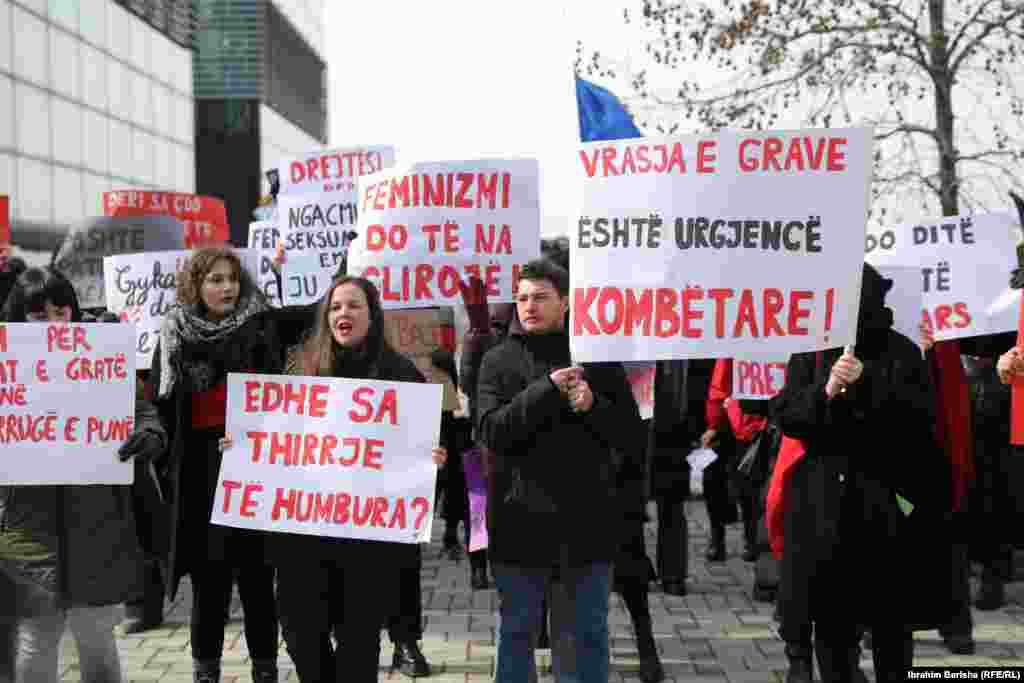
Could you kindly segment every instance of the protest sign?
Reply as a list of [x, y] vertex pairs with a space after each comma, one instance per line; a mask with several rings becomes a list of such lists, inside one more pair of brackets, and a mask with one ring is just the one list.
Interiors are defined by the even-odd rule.
[[280, 238], [285, 244], [285, 261], [282, 268], [283, 305], [305, 305], [321, 300], [330, 286], [347, 252], [352, 233], [331, 228], [299, 228], [284, 231]]
[[325, 536], [408, 543], [429, 543], [432, 525], [436, 471], [430, 452], [439, 442], [442, 391], [437, 385], [319, 377], [229, 374], [226, 433], [232, 435], [235, 444], [224, 453], [210, 522], [234, 527]]
[[0, 325], [0, 443], [4, 464], [0, 469], [0, 485], [43, 485], [132, 484], [134, 465], [117, 461], [117, 451], [133, 430], [135, 399], [134, 333], [128, 325], [19, 323]]
[[135, 361], [137, 369], [143, 370], [151, 367], [153, 355], [164, 316], [176, 302], [177, 274], [187, 268], [190, 251], [160, 252], [110, 256], [104, 258], [104, 271], [106, 306], [109, 311], [118, 315], [122, 321], [134, 323], [136, 336]]
[[[164, 317], [176, 303], [177, 274], [187, 269], [193, 251], [187, 250], [118, 255], [104, 258], [104, 273], [106, 300], [106, 308], [119, 316], [122, 321], [134, 323], [136, 336], [135, 359], [137, 370], [150, 369], [153, 355]], [[259, 255], [250, 250], [235, 250], [244, 268], [255, 281]]]
[[897, 226], [866, 238], [866, 260], [877, 267], [910, 266], [919, 268], [924, 308], [921, 319], [931, 324], [936, 341], [940, 341], [1013, 331], [1017, 329], [1018, 306], [993, 307], [1006, 293], [1011, 272], [1017, 267], [1015, 252], [1017, 219], [1013, 213], [1000, 211], [991, 213], [948, 217]]
[[181, 250], [185, 247], [180, 221], [169, 216], [136, 216], [132, 217], [111, 217], [91, 218], [71, 227], [53, 260], [53, 265], [70, 279], [78, 295], [80, 306], [84, 308], [97, 308], [106, 306], [103, 271], [103, 258], [107, 256], [134, 253]]
[[716, 135], [586, 143], [577, 157], [584, 190], [582, 213], [571, 234], [571, 344], [574, 361], [610, 361], [734, 357], [755, 345], [766, 354], [787, 354], [844, 345], [854, 340], [863, 259], [860, 244], [865, 234], [871, 164], [871, 132], [867, 129], [810, 130], [781, 132], [724, 131]]
[[165, 215], [178, 219], [182, 225], [185, 248], [197, 248], [203, 246], [225, 244], [230, 238], [230, 229], [224, 202], [217, 198], [178, 193], [130, 190], [103, 193], [102, 201], [105, 215], [112, 217], [124, 217], [154, 215]]
[[420, 310], [388, 311], [384, 314], [386, 338], [394, 349], [412, 360], [428, 381], [443, 385], [443, 410], [455, 412], [459, 407], [457, 391], [451, 378], [433, 368], [431, 361], [431, 353], [438, 349], [451, 348], [452, 342], [450, 335], [454, 334], [453, 316], [450, 309], [418, 309]]
[[380, 289], [383, 307], [390, 309], [429, 307], [462, 303], [458, 282], [475, 275], [485, 283], [491, 303], [512, 302], [519, 267], [540, 255], [538, 188], [538, 166], [535, 160], [484, 160], [474, 161], [422, 163], [360, 178], [358, 234], [349, 250], [348, 273], [362, 275], [374, 281]]
[[733, 358], [732, 399], [739, 400], [768, 400], [780, 393], [786, 384], [788, 357], [784, 356], [767, 357], [763, 356], [742, 355]]
[[480, 447], [476, 446], [467, 450], [463, 456], [464, 473], [467, 489], [469, 504], [470, 538], [468, 550], [474, 552], [487, 548], [489, 544], [486, 521], [487, 511], [487, 484], [483, 474], [483, 453]]
[[0, 245], [10, 244], [11, 240], [11, 230], [9, 212], [9, 198], [5, 195], [0, 195]]
[[272, 306], [280, 306], [277, 279], [271, 265], [275, 254], [275, 250], [280, 234], [275, 221], [258, 221], [250, 223], [248, 244], [250, 251], [254, 253], [259, 262], [257, 273], [257, 285]]
[[891, 280], [893, 284], [886, 296], [885, 304], [893, 313], [893, 330], [907, 337], [916, 344], [921, 342], [920, 326], [922, 322], [922, 313], [924, 302], [920, 268], [901, 266], [881, 266], [876, 268], [883, 277]]
[[287, 196], [312, 193], [338, 195], [355, 210], [356, 183], [358, 178], [379, 172], [395, 164], [395, 151], [393, 147], [377, 145], [358, 147], [314, 150], [301, 157], [283, 160], [278, 165], [279, 190], [278, 201]]
[[641, 419], [651, 419], [653, 415], [655, 397], [654, 393], [656, 369], [655, 363], [643, 362], [624, 362], [623, 365], [635, 399], [637, 403]]

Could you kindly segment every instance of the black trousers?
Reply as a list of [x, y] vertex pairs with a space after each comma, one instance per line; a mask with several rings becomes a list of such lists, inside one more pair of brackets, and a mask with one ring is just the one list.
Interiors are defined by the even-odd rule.
[[[863, 631], [858, 625], [845, 621], [833, 621], [823, 617], [814, 623], [814, 650], [818, 663], [822, 683], [853, 683], [852, 675], [858, 666], [859, 644]], [[906, 672], [913, 664], [913, 633], [900, 624], [875, 624], [870, 627], [872, 632], [872, 653], [876, 682], [881, 683], [897, 682], [906, 680]]]
[[950, 598], [954, 604], [953, 619], [940, 630], [942, 636], [971, 636], [973, 629], [969, 580], [969, 548], [966, 542], [952, 543], [951, 551], [953, 555], [951, 565], [953, 575], [951, 583], [952, 591]]
[[442, 484], [444, 504], [442, 510], [442, 516], [446, 524], [446, 534], [454, 539], [459, 522], [463, 522], [468, 530], [469, 503], [467, 486], [465, 478], [462, 452], [450, 452], [448, 460], [445, 466]]
[[[395, 603], [390, 599], [399, 580], [398, 570], [387, 566], [369, 565], [350, 557], [345, 560], [308, 562], [298, 562], [279, 568], [278, 589], [282, 628], [287, 648], [301, 683], [326, 683], [336, 681], [351, 683], [377, 683], [380, 649], [380, 633], [392, 612]], [[337, 649], [332, 641], [333, 634]]]
[[688, 574], [688, 528], [685, 507], [685, 500], [674, 498], [658, 498], [656, 502], [657, 506], [657, 572], [662, 581], [685, 581]]
[[738, 519], [737, 506], [730, 489], [728, 464], [725, 457], [721, 456], [705, 468], [703, 475], [703, 496], [710, 524], [713, 529], [720, 529], [727, 525], [735, 523]]
[[247, 644], [252, 660], [276, 660], [278, 655], [278, 617], [274, 591], [274, 568], [262, 565], [247, 565], [240, 567], [224, 562], [211, 562], [200, 566], [191, 572], [192, 587], [191, 646], [193, 659], [207, 661], [221, 659], [224, 645], [224, 630], [228, 618], [236, 571], [244, 617], [244, 627]]
[[404, 567], [398, 570], [398, 600], [397, 609], [387, 622], [388, 634], [392, 643], [404, 643], [417, 642], [422, 639], [423, 632], [421, 572], [422, 566], [422, 552], [419, 546], [415, 546], [416, 559], [414, 566]]

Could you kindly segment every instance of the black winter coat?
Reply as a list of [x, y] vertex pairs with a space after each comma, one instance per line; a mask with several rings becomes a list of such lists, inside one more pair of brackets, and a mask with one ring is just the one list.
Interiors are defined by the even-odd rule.
[[577, 416], [548, 376], [553, 370], [570, 366], [567, 335], [527, 335], [516, 332], [485, 355], [480, 371], [478, 392], [479, 436], [494, 455], [493, 470], [488, 482], [488, 512], [489, 556], [492, 561], [531, 568], [572, 567], [614, 560], [618, 545], [619, 512], [616, 502], [616, 465], [614, 452], [623, 453], [641, 443], [639, 413], [624, 371], [619, 364], [584, 364], [584, 375], [596, 398], [591, 411]]
[[[863, 625], [900, 621], [917, 628], [932, 628], [948, 622], [953, 613], [948, 522], [952, 505], [950, 465], [935, 440], [934, 401], [927, 368], [917, 345], [890, 329], [875, 354], [857, 349], [865, 371], [846, 396], [828, 401], [824, 390], [831, 369], [841, 350], [824, 351], [819, 365], [815, 353], [795, 355], [789, 362], [787, 386], [776, 402], [778, 421], [785, 435], [803, 440], [807, 452], [795, 468], [786, 494], [785, 539], [778, 604], [785, 606], [782, 619], [799, 623], [825, 618]], [[915, 506], [911, 515], [905, 516], [897, 501], [897, 493]]]
[[[156, 401], [171, 446], [160, 477], [169, 503], [169, 532], [166, 541], [156, 541], [168, 548], [167, 592], [170, 599], [174, 598], [181, 578], [191, 572], [198, 563], [229, 558], [236, 564], [266, 562], [261, 532], [211, 525], [209, 521], [222, 456], [216, 443], [223, 430], [194, 430], [191, 423], [193, 390], [185, 373], [179, 373], [179, 377], [169, 397]], [[199, 355], [216, 359], [218, 377], [223, 381], [230, 372], [279, 374], [284, 365], [284, 350], [278, 338], [276, 310], [271, 309], [248, 320], [229, 338], [214, 349], [182, 347], [184, 363]], [[154, 355], [150, 383], [159, 388], [162, 369], [159, 343]], [[227, 547], [229, 538], [240, 542]]]
[[[133, 509], [132, 486], [85, 485], [81, 486], [0, 486], [0, 573], [5, 575], [4, 583], [14, 587], [10, 615], [27, 616], [66, 607], [115, 605], [137, 598], [142, 592], [138, 568], [142, 561]], [[164, 433], [150, 403], [136, 399], [135, 431], [149, 430]]]

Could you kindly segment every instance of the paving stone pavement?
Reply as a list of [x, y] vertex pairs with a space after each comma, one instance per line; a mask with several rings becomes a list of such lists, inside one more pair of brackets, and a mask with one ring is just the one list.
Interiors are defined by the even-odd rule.
[[[694, 500], [688, 504], [691, 550], [691, 568], [686, 597], [667, 596], [653, 583], [650, 600], [655, 636], [669, 682], [783, 683], [787, 663], [772, 617], [774, 606], [750, 600], [754, 566], [739, 559], [742, 543], [739, 524], [728, 529], [729, 559], [723, 564], [708, 564], [702, 558], [708, 542], [707, 518], [702, 503]], [[468, 560], [457, 564], [440, 557], [443, 522], [435, 521], [433, 542], [425, 548], [422, 577], [425, 636], [421, 646], [435, 673], [427, 680], [438, 683], [485, 683], [492, 680], [495, 655], [494, 627], [497, 598], [494, 590], [475, 592], [469, 586]], [[1024, 664], [1024, 583], [1010, 584], [1006, 608], [992, 612], [974, 611], [977, 656], [967, 657], [950, 656], [936, 632], [916, 633], [915, 663], [920, 665], [987, 666]], [[133, 636], [117, 635], [123, 664], [128, 681], [191, 682], [188, 621], [191, 595], [187, 582], [171, 606], [163, 628]], [[627, 611], [620, 598], [614, 594], [609, 618], [613, 657], [611, 683], [639, 683], [637, 650]], [[227, 683], [250, 681], [249, 664], [242, 627], [241, 609], [236, 595], [227, 629], [222, 678]], [[80, 680], [76, 653], [70, 637], [64, 638], [61, 680], [71, 682]], [[383, 633], [380, 680], [404, 680], [402, 675], [388, 671], [393, 649]], [[279, 661], [282, 681], [298, 681], [282, 642]], [[542, 683], [551, 683], [549, 651], [539, 651], [537, 655]], [[654, 559], [655, 525], [647, 524], [648, 553]], [[866, 652], [861, 664], [872, 681], [870, 654]]]

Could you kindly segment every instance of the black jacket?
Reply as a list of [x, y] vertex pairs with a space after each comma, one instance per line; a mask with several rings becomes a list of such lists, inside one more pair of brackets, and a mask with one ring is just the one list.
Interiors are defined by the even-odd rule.
[[[14, 588], [10, 611], [13, 616], [23, 616], [58, 607], [115, 605], [138, 597], [142, 590], [137, 568], [142, 559], [136, 529], [130, 486], [84, 485], [80, 486], [0, 486], [0, 571], [7, 586]], [[136, 399], [135, 430], [163, 431], [150, 403]]]
[[[795, 466], [786, 494], [785, 539], [778, 604], [785, 605], [783, 620], [801, 623], [824, 616], [857, 624], [891, 623], [894, 618], [921, 629], [943, 623], [953, 615], [948, 519], [952, 503], [950, 466], [935, 440], [934, 401], [927, 368], [917, 345], [891, 329], [875, 354], [857, 354], [864, 363], [863, 375], [846, 396], [828, 400], [824, 390], [831, 369], [842, 350], [822, 351], [819, 364], [814, 353], [793, 355], [788, 368], [788, 385], [777, 400], [778, 421], [785, 435], [802, 440], [807, 452]], [[909, 517], [900, 510], [897, 493], [916, 506]]]
[[[170, 442], [168, 456], [161, 470], [161, 483], [169, 505], [169, 526], [167, 539], [157, 539], [156, 547], [166, 547], [168, 555], [167, 591], [170, 599], [174, 599], [181, 577], [191, 572], [193, 561], [213, 560], [207, 547], [221, 545], [216, 537], [198, 545], [192, 535], [218, 537], [236, 531], [227, 527], [209, 525], [208, 511], [186, 509], [188, 505], [212, 505], [216, 476], [208, 474], [205, 492], [194, 490], [204, 482], [183, 476], [186, 458], [194, 466], [193, 473], [197, 474], [206, 468], [212, 473], [218, 469], [221, 456], [214, 440], [210, 440], [206, 452], [190, 452], [191, 423], [193, 390], [185, 373], [181, 373], [169, 397], [155, 401]], [[221, 381], [231, 372], [246, 372], [270, 374], [279, 374], [284, 363], [284, 350], [278, 338], [278, 311], [271, 309], [248, 320], [229, 338], [215, 349], [190, 349], [186, 344], [182, 350], [184, 362], [188, 363], [193, 354], [213, 359], [217, 365], [217, 375]], [[154, 357], [150, 381], [152, 387], [159, 388], [162, 371], [159, 342]], [[263, 563], [264, 557], [232, 558], [237, 562]], [[241, 531], [254, 537], [260, 532]], [[193, 528], [193, 524], [202, 525], [202, 529]]]
[[586, 414], [576, 415], [548, 376], [553, 370], [570, 366], [567, 335], [528, 335], [516, 332], [485, 355], [480, 371], [478, 391], [479, 436], [494, 455], [493, 470], [489, 479], [488, 517], [489, 557], [495, 562], [528, 567], [579, 566], [596, 562], [610, 562], [617, 552], [619, 510], [616, 503], [616, 451], [622, 453], [642, 443], [638, 409], [620, 364], [585, 364], [583, 373], [595, 396], [594, 407]]

